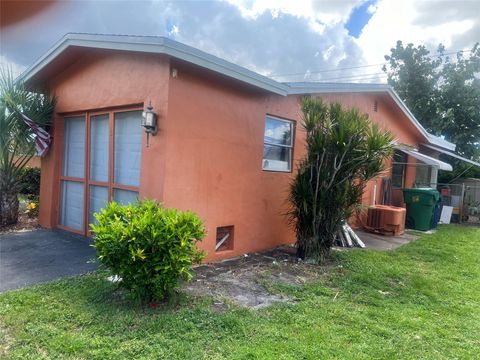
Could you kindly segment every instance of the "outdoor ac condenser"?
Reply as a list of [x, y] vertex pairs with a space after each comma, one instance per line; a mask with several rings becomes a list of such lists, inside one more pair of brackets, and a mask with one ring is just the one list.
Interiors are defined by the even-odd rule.
[[380, 233], [386, 235], [400, 235], [404, 233], [405, 229], [406, 210], [404, 208], [382, 205], [376, 205], [368, 208], [367, 230]]

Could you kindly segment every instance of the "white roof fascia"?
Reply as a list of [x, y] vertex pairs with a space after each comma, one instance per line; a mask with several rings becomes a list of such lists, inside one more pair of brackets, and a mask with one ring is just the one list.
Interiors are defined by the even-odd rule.
[[434, 150], [438, 151], [446, 155], [448, 155], [473, 165], [480, 167], [480, 163], [466, 158], [459, 155], [455, 153], [433, 146], [427, 144], [423, 144], [423, 146], [427, 147]]
[[440, 137], [430, 134], [429, 135], [429, 142], [434, 145], [448, 150], [454, 151], [456, 148], [456, 144], [450, 142]]
[[357, 92], [384, 92], [389, 90], [389, 86], [385, 84], [377, 84], [369, 83], [371, 84], [348, 83], [326, 83], [304, 82], [288, 82], [284, 84], [289, 86], [289, 94], [296, 95], [318, 93], [334, 93]]
[[453, 167], [449, 164], [434, 158], [421, 153], [417, 150], [415, 149], [411, 149], [401, 145], [399, 146], [395, 146], [396, 149], [401, 151], [429, 165], [436, 167], [441, 170], [449, 171], [453, 171]]
[[170, 39], [162, 37], [142, 36], [128, 36], [108, 35], [86, 34], [67, 34], [44, 55], [23, 73], [20, 77], [22, 80], [27, 81], [35, 75], [68, 47], [72, 46], [113, 50], [142, 52], [160, 54], [164, 54], [191, 63], [246, 83], [280, 95], [286, 96], [288, 92], [288, 86], [252, 71], [194, 48]]

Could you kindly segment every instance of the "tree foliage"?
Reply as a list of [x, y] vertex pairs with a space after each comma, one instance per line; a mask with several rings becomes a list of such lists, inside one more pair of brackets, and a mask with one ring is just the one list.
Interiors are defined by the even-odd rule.
[[321, 260], [328, 256], [337, 228], [352, 215], [353, 210], [360, 202], [367, 181], [379, 175], [384, 169], [384, 161], [391, 156], [393, 151], [393, 138], [390, 133], [382, 131], [378, 126], [371, 123], [366, 115], [362, 115], [355, 109], [344, 110], [339, 103], [327, 104], [318, 99], [306, 98], [302, 101], [303, 127], [306, 133], [306, 141], [307, 155], [299, 162], [298, 172], [291, 185], [289, 200], [291, 204], [289, 218], [296, 231], [298, 252], [300, 257], [310, 257]]
[[46, 95], [29, 91], [21, 81], [15, 81], [10, 71], [0, 71], [0, 77], [0, 225], [15, 223], [18, 217], [18, 201], [17, 197], [23, 171], [27, 163], [35, 155], [35, 137], [31, 130], [23, 120], [21, 114], [22, 112], [47, 131], [51, 122], [54, 110], [55, 98]]
[[[430, 132], [439, 135], [438, 126], [438, 104], [437, 104], [439, 96], [437, 84], [441, 74], [437, 70], [442, 62], [441, 57], [432, 58], [429, 51], [423, 46], [414, 47], [412, 43], [404, 47], [402, 41], [398, 41], [395, 48], [391, 48], [391, 55], [384, 57], [390, 64], [387, 72], [387, 65], [382, 68], [388, 73], [388, 83], [392, 86], [416, 117], [422, 121], [422, 125]], [[438, 52], [443, 53], [443, 47], [439, 47]]]
[[[404, 46], [402, 42], [398, 41], [395, 48], [391, 48], [391, 54], [384, 57], [389, 63], [383, 69], [388, 75], [388, 82], [405, 102], [411, 111], [427, 130], [432, 133], [456, 144], [458, 153], [469, 158], [479, 160], [480, 156], [480, 48], [478, 43], [469, 51], [461, 51], [451, 56], [445, 52], [444, 46], [440, 44], [435, 55], [431, 55], [425, 46], [421, 45], [416, 47], [412, 44]], [[460, 163], [452, 159], [448, 160], [455, 163], [455, 172], [443, 178], [445, 182], [450, 177], [454, 177], [468, 169], [469, 165]], [[472, 176], [480, 176], [480, 170], [472, 170], [468, 173]]]

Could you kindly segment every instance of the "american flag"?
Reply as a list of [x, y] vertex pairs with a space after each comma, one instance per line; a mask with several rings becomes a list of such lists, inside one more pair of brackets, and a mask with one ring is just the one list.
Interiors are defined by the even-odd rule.
[[51, 142], [51, 138], [50, 134], [39, 126], [35, 122], [25, 115], [26, 114], [20, 113], [24, 121], [30, 128], [35, 136], [35, 142], [36, 152], [38, 156], [43, 157], [47, 152], [49, 148]]

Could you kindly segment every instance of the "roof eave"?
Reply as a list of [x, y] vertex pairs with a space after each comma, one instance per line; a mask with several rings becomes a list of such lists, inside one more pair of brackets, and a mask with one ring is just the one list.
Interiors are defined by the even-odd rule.
[[[105, 36], [84, 34], [80, 35], [76, 34], [67, 34], [44, 55], [20, 75], [19, 79], [29, 82], [53, 60], [70, 46], [84, 47], [111, 50], [145, 52], [145, 53], [164, 54], [196, 65], [270, 92], [284, 96], [288, 95], [288, 87], [283, 84], [244, 68], [184, 44], [166, 38], [138, 37], [122, 37], [122, 41], [115, 41], [115, 36]], [[152, 41], [146, 41], [146, 39], [152, 39]]]

